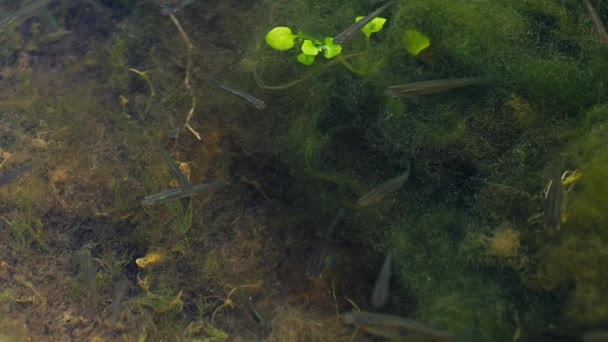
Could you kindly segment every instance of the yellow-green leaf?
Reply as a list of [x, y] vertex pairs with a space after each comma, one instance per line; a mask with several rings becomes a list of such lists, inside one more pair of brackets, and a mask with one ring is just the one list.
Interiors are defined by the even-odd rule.
[[323, 48], [325, 58], [330, 59], [340, 54], [342, 50], [342, 47], [333, 43], [333, 38], [331, 37], [327, 37], [326, 36], [325, 41], [324, 50]]
[[265, 40], [269, 46], [277, 50], [282, 51], [291, 49], [295, 44], [294, 39], [295, 41], [296, 36], [294, 35], [289, 27], [276, 27], [267, 33]]
[[403, 42], [405, 50], [412, 55], [416, 56], [422, 51], [430, 46], [430, 40], [427, 36], [420, 32], [416, 30], [406, 30], [403, 37]]
[[312, 40], [304, 40], [304, 41], [301, 48], [302, 52], [307, 55], [316, 56], [319, 52], [320, 48], [316, 46]]
[[311, 65], [313, 62], [314, 64], [315, 56], [313, 55], [308, 55], [304, 53], [302, 53], [297, 56], [297, 60], [302, 64], [307, 65]]
[[[368, 39], [371, 35], [373, 33], [379, 32], [383, 27], [387, 20], [386, 18], [376, 17], [363, 27], [361, 30]], [[364, 18], [363, 16], [358, 16], [355, 21], [357, 22]]]

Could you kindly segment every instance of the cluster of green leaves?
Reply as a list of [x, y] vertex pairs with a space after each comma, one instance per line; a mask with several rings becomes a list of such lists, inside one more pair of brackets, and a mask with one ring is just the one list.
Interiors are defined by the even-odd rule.
[[[314, 63], [316, 56], [321, 54], [327, 59], [331, 59], [341, 54], [342, 50], [342, 46], [333, 43], [333, 37], [325, 37], [323, 40], [310, 37], [302, 33], [294, 34], [289, 27], [278, 26], [268, 32], [265, 39], [266, 43], [272, 48], [279, 51], [284, 51], [292, 49], [296, 45], [296, 41], [301, 40], [301, 53], [297, 56], [297, 60], [302, 64], [306, 65], [310, 65]], [[368, 43], [372, 34], [381, 31], [387, 20], [386, 18], [377, 17], [364, 26], [361, 31], [365, 36]], [[358, 16], [355, 21], [361, 20], [364, 16]]]

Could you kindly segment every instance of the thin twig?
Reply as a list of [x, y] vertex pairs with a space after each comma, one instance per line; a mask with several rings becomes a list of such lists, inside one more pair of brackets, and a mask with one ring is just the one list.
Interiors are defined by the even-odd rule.
[[363, 54], [363, 52], [358, 52], [348, 55], [342, 56], [331, 61], [322, 66], [315, 71], [309, 73], [301, 78], [284, 84], [278, 85], [267, 85], [261, 78], [260, 72], [256, 69], [253, 70], [254, 79], [258, 85], [262, 88], [269, 90], [284, 90], [289, 88], [302, 82], [307, 80], [312, 77], [323, 72], [328, 69], [332, 66], [337, 63], [345, 63], [349, 59]]
[[198, 140], [202, 140], [201, 135], [190, 125], [190, 121], [192, 118], [195, 111], [196, 105], [196, 99], [192, 85], [192, 78], [191, 74], [192, 66], [192, 55], [193, 45], [187, 34], [181, 25], [179, 21], [175, 15], [172, 12], [169, 16], [177, 28], [181, 35], [187, 46], [187, 63], [186, 74], [184, 80], [184, 86], [188, 91], [190, 95], [191, 99], [191, 107], [187, 115], [186, 119], [185, 126]]

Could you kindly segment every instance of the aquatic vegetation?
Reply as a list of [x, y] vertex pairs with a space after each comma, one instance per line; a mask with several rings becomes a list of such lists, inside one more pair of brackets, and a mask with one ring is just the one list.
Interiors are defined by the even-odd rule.
[[344, 43], [357, 33], [358, 31], [362, 31], [365, 35], [368, 41], [371, 33], [377, 32], [382, 29], [382, 27], [387, 20], [384, 18], [377, 18], [380, 14], [388, 8], [397, 2], [393, 0], [390, 0], [372, 12], [367, 15], [363, 17], [359, 17], [356, 19], [356, 23], [350, 26], [345, 30], [339, 34], [335, 38], [335, 43], [340, 45]]
[[304, 39], [309, 37], [302, 34], [294, 35], [289, 27], [275, 27], [266, 34], [266, 41], [269, 46], [276, 50], [281, 51], [289, 50], [295, 46], [295, 40], [297, 39], [302, 40], [301, 50], [302, 52], [297, 56], [297, 60], [302, 64], [309, 65], [313, 63], [317, 54], [322, 53], [326, 59], [330, 59], [339, 55], [342, 50], [341, 46], [333, 43], [333, 39], [330, 37], [326, 37], [323, 42], [314, 38]]
[[14, 280], [18, 283], [24, 287], [28, 289], [34, 294], [34, 298], [35, 298], [34, 302], [38, 303], [41, 307], [45, 307], [47, 303], [47, 299], [43, 296], [41, 294], [34, 286], [33, 284], [22, 276], [16, 273], [13, 277]]
[[546, 246], [539, 251], [539, 264], [537, 275], [539, 286], [546, 291], [551, 291], [570, 281], [574, 282], [574, 287], [565, 305], [565, 320], [572, 320], [577, 323], [595, 324], [604, 320], [606, 313], [606, 301], [598, 294], [605, 291], [608, 274], [601, 266], [606, 260], [606, 249], [608, 245], [608, 237], [603, 229], [608, 223], [608, 217], [603, 209], [606, 204], [608, 191], [605, 185], [606, 170], [608, 159], [601, 149], [595, 149], [606, 135], [606, 125], [599, 125], [580, 137], [568, 150], [566, 155], [571, 157], [584, 174], [573, 194], [568, 197], [568, 221], [562, 226], [561, 237], [554, 246]]
[[207, 342], [222, 341], [226, 340], [230, 337], [227, 333], [213, 326], [207, 322], [191, 322], [186, 328], [183, 335], [196, 341], [203, 341]]
[[222, 304], [215, 309], [211, 317], [211, 324], [215, 323], [215, 319], [216, 315], [220, 310], [224, 310], [228, 308], [234, 308], [234, 302], [232, 299], [232, 295], [236, 293], [244, 299], [248, 312], [254, 316], [254, 320], [259, 324], [266, 322], [259, 313], [257, 309], [252, 309], [251, 303], [242, 296], [246, 296], [242, 292], [245, 288], [255, 289], [260, 287], [260, 284], [248, 284], [232, 288], [228, 293]]
[[519, 254], [521, 245], [521, 234], [513, 228], [507, 228], [496, 231], [494, 235], [490, 237], [487, 241], [487, 247], [491, 255], [501, 258], [509, 258], [517, 256]]
[[171, 293], [161, 294], [157, 294], [147, 291], [144, 296], [132, 299], [130, 302], [145, 307], [152, 309], [155, 313], [165, 315], [174, 315], [182, 311], [184, 304], [181, 298], [182, 294], [181, 290], [178, 294]]
[[[352, 25], [334, 38], [330, 37], [326, 37], [322, 40], [312, 38], [307, 35], [302, 33], [294, 34], [290, 28], [281, 26], [271, 29], [266, 35], [265, 40], [268, 45], [274, 49], [280, 51], [284, 51], [289, 50], [295, 46], [297, 41], [302, 41], [301, 48], [301, 52], [297, 57], [298, 62], [305, 65], [310, 65], [314, 63], [316, 56], [322, 53], [326, 59], [331, 59], [340, 55], [342, 51], [342, 44], [351, 38], [356, 33], [361, 32], [365, 35], [367, 49], [369, 49], [369, 45], [372, 34], [381, 31], [387, 20], [386, 18], [376, 17], [383, 11], [396, 2], [391, 0], [379, 8], [375, 11], [364, 17], [358, 17], [355, 19], [356, 23]], [[344, 58], [339, 60], [342, 64], [350, 70], [356, 73], [365, 73], [354, 68]]]
[[182, 27], [181, 23], [175, 15], [178, 10], [185, 6], [189, 5], [191, 1], [184, 1], [179, 5], [171, 6], [166, 3], [161, 3], [161, 13], [168, 16], [177, 29], [182, 39], [186, 46], [186, 68], [183, 80], [183, 84], [190, 98], [190, 108], [187, 113], [184, 125], [184, 127], [194, 135], [198, 140], [202, 140], [200, 133], [191, 126], [191, 121], [197, 107], [197, 99], [193, 85], [192, 75], [193, 63], [193, 52], [194, 46], [186, 30]]
[[288, 27], [275, 27], [268, 32], [265, 39], [267, 44], [276, 50], [281, 51], [285, 51], [290, 49], [295, 46], [295, 41], [298, 36], [293, 34], [292, 30]]
[[418, 56], [419, 54], [430, 46], [430, 39], [424, 34], [417, 30], [405, 30], [403, 37], [403, 43], [405, 50], [409, 53], [414, 56]]
[[3, 185], [10, 183], [14, 181], [20, 176], [25, 173], [31, 170], [35, 165], [34, 163], [28, 163], [7, 174], [1, 175], [0, 178], [0, 186]]
[[[533, 340], [547, 330], [577, 332], [605, 324], [606, 310], [606, 205], [606, 143], [608, 139], [605, 76], [608, 72], [605, 46], [597, 43], [607, 5], [594, 1], [595, 19], [588, 2], [531, 0], [515, 2], [448, 0], [375, 1], [274, 1], [197, 4], [186, 0], [161, 2], [54, 2], [46, 9], [71, 35], [44, 43], [44, 36], [54, 30], [41, 15], [34, 15], [3, 32], [0, 109], [0, 150], [18, 158], [13, 167], [38, 159], [43, 166], [30, 176], [3, 164], [0, 237], [9, 247], [1, 251], [0, 278], [9, 280], [0, 293], [0, 335], [15, 315], [33, 323], [31, 340], [49, 339], [49, 333], [75, 340], [109, 337], [125, 340], [199, 340], [338, 341], [351, 339], [354, 325], [379, 335], [400, 337], [408, 325], [396, 317], [410, 317], [409, 329], [429, 326], [443, 329], [459, 339], [479, 341]], [[491, 87], [464, 87], [448, 94], [441, 91], [457, 86], [446, 81], [464, 75], [496, 75]], [[243, 99], [251, 108], [236, 105], [209, 87], [196, 87], [199, 80]], [[379, 306], [385, 313], [344, 312], [356, 301], [364, 310]], [[200, 193], [220, 185], [220, 178], [231, 184], [209, 197], [198, 197]], [[77, 252], [86, 245], [86, 263], [79, 262]], [[99, 296], [94, 306], [88, 298], [93, 287]], [[171, 146], [170, 151], [159, 157], [158, 146]], [[542, 225], [560, 231], [549, 238]], [[50, 303], [44, 306], [28, 284]], [[431, 96], [391, 97], [400, 95], [435, 93]], [[342, 221], [340, 207], [349, 212], [344, 225]], [[376, 15], [387, 6], [387, 20]], [[559, 173], [549, 167], [559, 159]], [[11, 277], [21, 273], [28, 283]]]
[[22, 217], [10, 218], [2, 217], [2, 220], [8, 225], [11, 237], [8, 241], [9, 246], [18, 252], [23, 252], [32, 246], [38, 246], [43, 249], [47, 248], [46, 244], [43, 239], [42, 231], [43, 225], [39, 218], [34, 218]]
[[266, 340], [274, 342], [287, 341], [339, 341], [348, 340], [352, 335], [351, 329], [345, 329], [345, 326], [338, 320], [334, 314], [322, 316], [321, 319], [315, 319], [317, 316], [305, 310], [301, 310], [292, 306], [286, 306], [278, 308], [277, 313], [273, 318], [271, 322], [271, 331]]

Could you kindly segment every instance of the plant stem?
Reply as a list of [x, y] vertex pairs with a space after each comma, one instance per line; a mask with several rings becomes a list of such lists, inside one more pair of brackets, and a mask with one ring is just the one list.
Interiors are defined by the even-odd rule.
[[[256, 69], [254, 69], [254, 78], [257, 84], [262, 88], [270, 90], [284, 90], [289, 88], [302, 82], [307, 80], [312, 77], [324, 71], [333, 65], [339, 62], [344, 64], [348, 59], [361, 55], [365, 52], [358, 52], [348, 55], [339, 57], [329, 62], [323, 66], [318, 70], [310, 73], [303, 77], [294, 81], [279, 85], [268, 85], [262, 81], [260, 75]], [[351, 67], [350, 68], [347, 66], [351, 71], [360, 74], [362, 74]]]

